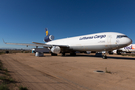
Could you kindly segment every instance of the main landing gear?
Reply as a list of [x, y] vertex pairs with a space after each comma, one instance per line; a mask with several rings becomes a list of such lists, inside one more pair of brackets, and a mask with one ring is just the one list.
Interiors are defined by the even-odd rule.
[[71, 52], [70, 55], [71, 56], [76, 56], [76, 53], [75, 52]]
[[51, 56], [57, 56], [57, 54], [51, 52]]
[[[76, 53], [74, 52], [72, 52], [71, 51], [70, 56], [76, 56]], [[62, 52], [62, 56], [65, 56], [65, 52]]]
[[65, 52], [64, 53], [63, 51], [62, 56], [65, 56]]

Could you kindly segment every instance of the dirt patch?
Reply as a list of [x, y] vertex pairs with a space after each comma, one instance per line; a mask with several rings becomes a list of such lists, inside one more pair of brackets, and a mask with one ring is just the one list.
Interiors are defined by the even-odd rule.
[[[15, 81], [10, 74], [10, 70], [9, 72], [8, 70], [3, 64], [1, 60], [0, 61], [0, 90], [20, 90], [19, 87], [21, 87], [17, 85], [17, 82], [19, 85], [19, 82]], [[21, 85], [22, 89], [23, 87]], [[26, 87], [26, 89], [27, 89], [27, 88]]]
[[[135, 74], [134, 69], [135, 71], [135, 58], [131, 56], [126, 56], [126, 57], [119, 55], [108, 55], [108, 59], [103, 59], [100, 57], [96, 57], [92, 55], [79, 55], [74, 57], [70, 56], [66, 56], [64, 57], [57, 55], [59, 56], [51, 56], [48, 54], [44, 56], [46, 57], [35, 57], [34, 54], [28, 53], [19, 53], [15, 54], [10, 54], [0, 55], [0, 58], [3, 62], [6, 67], [10, 71], [13, 78], [19, 82], [23, 85], [27, 87], [31, 90], [82, 90], [134, 90], [135, 86], [134, 85], [135, 77], [134, 79]], [[96, 70], [101, 70], [110, 72], [112, 73], [95, 73]]]

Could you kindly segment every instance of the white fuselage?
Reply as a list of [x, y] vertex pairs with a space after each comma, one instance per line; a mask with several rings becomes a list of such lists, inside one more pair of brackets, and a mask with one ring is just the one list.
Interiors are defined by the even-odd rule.
[[106, 32], [102, 33], [98, 33], [86, 35], [79, 36], [68, 38], [67, 38], [56, 40], [51, 41], [46, 43], [46, 44], [53, 45], [65, 45], [69, 47], [69, 49], [75, 50], [78, 51], [107, 51], [116, 49], [124, 47], [132, 43], [132, 40], [125, 35], [121, 33], [111, 32]]

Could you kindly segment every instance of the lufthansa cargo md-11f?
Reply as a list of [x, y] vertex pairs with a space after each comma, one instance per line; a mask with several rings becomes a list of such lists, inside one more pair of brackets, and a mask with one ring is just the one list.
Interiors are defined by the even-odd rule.
[[[72, 55], [76, 55], [76, 51], [82, 52], [91, 51], [97, 51], [95, 52], [104, 51], [109, 51], [121, 48], [126, 46], [132, 43], [132, 40], [125, 35], [125, 34], [114, 32], [107, 32], [91, 34], [79, 36], [67, 38], [55, 40], [53, 40], [54, 38], [54, 36], [49, 34], [48, 30], [47, 29], [46, 27], [45, 31], [46, 29], [46, 38], [45, 36], [44, 40], [47, 43], [44, 43], [46, 44], [42, 43], [33, 42], [33, 44], [29, 44], [15, 43], [8, 43], [4, 42], [5, 44], [22, 45], [30, 46], [34, 46], [39, 47], [37, 46], [42, 46], [46, 48], [49, 48], [51, 52], [51, 55], [56, 55], [60, 53], [62, 53], [63, 57], [65, 54], [66, 53], [70, 53]], [[105, 55], [104, 53], [103, 58], [107, 58], [106, 53]]]

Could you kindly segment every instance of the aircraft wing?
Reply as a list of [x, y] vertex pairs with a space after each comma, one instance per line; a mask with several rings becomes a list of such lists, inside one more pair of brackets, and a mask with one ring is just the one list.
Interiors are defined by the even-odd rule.
[[32, 42], [32, 43], [41, 45], [45, 45], [45, 43], [44, 43]]
[[28, 47], [29, 46], [35, 46], [46, 47], [46, 48], [54, 46], [58, 46], [64, 48], [70, 47], [66, 45], [50, 45], [42, 43], [35, 42], [31, 42], [34, 44], [22, 43], [8, 43], [3, 40], [3, 41], [5, 44], [18, 45], [23, 45]]
[[[64, 48], [65, 47], [66, 48], [70, 46], [64, 45], [49, 45], [52, 46], [58, 46]], [[49, 44], [40, 43], [36, 42], [32, 42], [32, 43], [40, 45], [47, 45]]]

